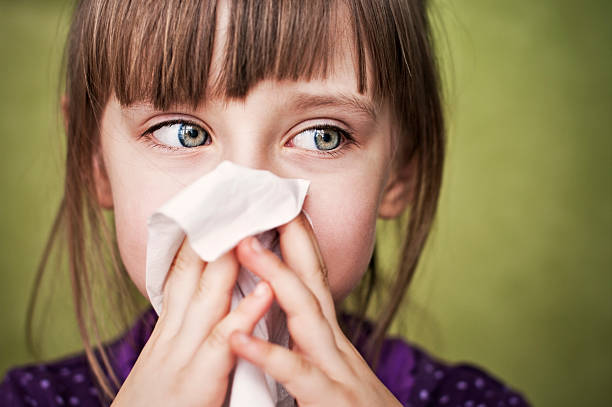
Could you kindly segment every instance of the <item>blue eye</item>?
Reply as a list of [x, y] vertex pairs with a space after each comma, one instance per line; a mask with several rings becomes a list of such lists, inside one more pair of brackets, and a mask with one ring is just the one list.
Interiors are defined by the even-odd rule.
[[182, 122], [175, 122], [171, 123], [163, 124], [159, 127], [151, 131], [151, 135], [160, 143], [169, 147], [184, 148], [191, 148], [201, 146], [210, 143], [210, 136], [208, 132], [199, 126], [190, 123]]
[[340, 130], [329, 127], [323, 127], [321, 128], [315, 128], [304, 130], [295, 136], [292, 141], [295, 146], [310, 150], [327, 151], [336, 149], [342, 143], [342, 134]]

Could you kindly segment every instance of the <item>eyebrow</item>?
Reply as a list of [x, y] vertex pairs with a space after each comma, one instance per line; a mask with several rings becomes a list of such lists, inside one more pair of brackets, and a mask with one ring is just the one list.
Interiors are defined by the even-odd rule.
[[374, 105], [370, 100], [353, 95], [349, 95], [341, 93], [327, 94], [297, 93], [289, 98], [288, 103], [293, 107], [299, 110], [304, 110], [325, 107], [335, 107], [348, 110], [358, 114], [367, 115], [370, 119], [375, 120], [377, 116], [377, 110]]
[[[319, 94], [304, 92], [297, 92], [287, 99], [286, 104], [297, 110], [306, 110], [319, 108], [332, 107], [343, 109], [358, 114], [367, 116], [370, 120], [376, 120], [378, 111], [374, 104], [371, 100], [351, 94], [346, 94], [341, 92], [329, 94]], [[126, 112], [136, 113], [143, 109], [154, 109], [150, 103], [144, 102], [138, 102], [124, 108]]]

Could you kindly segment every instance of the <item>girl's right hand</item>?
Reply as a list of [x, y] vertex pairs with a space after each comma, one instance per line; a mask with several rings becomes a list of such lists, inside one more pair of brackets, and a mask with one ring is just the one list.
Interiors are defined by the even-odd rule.
[[271, 289], [263, 280], [252, 293], [243, 299], [233, 311], [229, 312], [233, 287], [236, 283], [239, 266], [233, 251], [229, 252], [214, 262], [205, 264], [185, 240], [174, 259], [165, 284], [163, 298], [163, 309], [151, 336], [113, 402], [112, 406], [150, 406], [154, 405], [193, 406], [221, 406], [227, 393], [229, 375], [235, 364], [235, 356], [230, 349], [229, 338], [234, 331], [250, 333], [272, 303], [273, 297]]

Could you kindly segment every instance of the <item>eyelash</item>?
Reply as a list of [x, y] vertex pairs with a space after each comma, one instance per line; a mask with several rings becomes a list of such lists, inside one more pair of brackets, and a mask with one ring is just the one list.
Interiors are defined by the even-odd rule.
[[145, 131], [140, 137], [144, 139], [149, 143], [152, 148], [160, 149], [168, 151], [177, 152], [187, 150], [189, 150], [189, 148], [174, 147], [163, 144], [156, 141], [153, 135], [154, 132], [162, 128], [167, 126], [171, 126], [177, 124], [185, 124], [195, 126], [201, 128], [208, 133], [210, 138], [210, 133], [200, 124], [194, 121], [189, 120], [185, 119], [175, 119], [158, 123], [154, 125]]
[[341, 135], [342, 139], [339, 146], [334, 150], [327, 151], [315, 150], [305, 150], [322, 157], [323, 158], [335, 158], [340, 156], [346, 152], [350, 148], [358, 144], [351, 132], [333, 124], [329, 124], [321, 123], [302, 129], [291, 138], [287, 143], [291, 142], [297, 135], [308, 130], [323, 129], [332, 130], [337, 132]]
[[[342, 136], [342, 140], [339, 147], [334, 150], [328, 151], [305, 150], [325, 158], [335, 158], [340, 156], [346, 152], [346, 150], [358, 144], [351, 132], [333, 124], [328, 124], [322, 123], [302, 129], [289, 140], [285, 144], [289, 143], [298, 134], [305, 131], [317, 129], [326, 129], [338, 132]], [[210, 133], [200, 124], [194, 121], [183, 119], [175, 119], [157, 123], [145, 131], [140, 137], [146, 140], [152, 148], [158, 148], [163, 150], [176, 152], [180, 151], [191, 150], [189, 148], [175, 147], [162, 144], [156, 141], [153, 135], [154, 132], [161, 128], [177, 124], [185, 124], [199, 127], [208, 133], [210, 138]]]

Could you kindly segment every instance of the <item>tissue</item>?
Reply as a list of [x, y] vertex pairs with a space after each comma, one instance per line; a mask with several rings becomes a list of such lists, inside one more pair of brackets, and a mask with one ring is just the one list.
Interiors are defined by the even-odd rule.
[[[309, 185], [309, 181], [300, 179], [284, 179], [264, 170], [257, 170], [237, 165], [225, 160], [219, 166], [184, 189], [149, 217], [146, 263], [146, 290], [153, 307], [159, 315], [162, 309], [163, 285], [173, 259], [186, 235], [194, 251], [206, 262], [212, 262], [231, 249], [245, 237], [256, 235], [263, 245], [279, 255], [278, 238], [275, 228], [290, 221], [300, 213]], [[291, 397], [271, 378], [245, 360], [239, 359], [236, 366], [230, 397], [230, 407], [255, 406], [265, 407], [293, 403]], [[289, 337], [281, 310], [275, 305], [256, 326], [253, 333], [257, 337], [286, 346]], [[232, 309], [236, 306], [243, 297], [252, 291], [258, 281], [257, 277], [242, 267], [232, 297]]]

